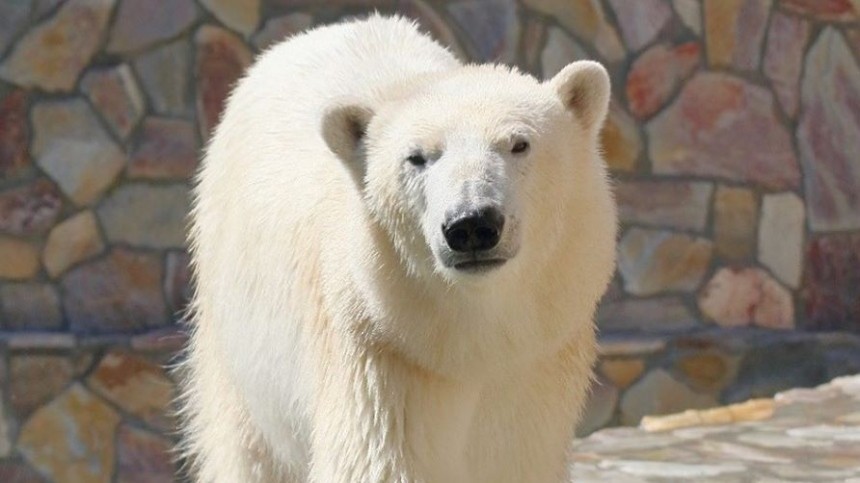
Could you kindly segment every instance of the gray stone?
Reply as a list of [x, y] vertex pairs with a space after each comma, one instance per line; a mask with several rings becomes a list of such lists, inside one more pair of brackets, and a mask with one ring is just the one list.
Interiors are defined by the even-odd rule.
[[11, 44], [11, 42], [28, 24], [27, 20], [30, 13], [32, 1], [8, 1], [0, 2], [0, 57]]
[[699, 0], [673, 0], [673, 4], [676, 11], [683, 23], [695, 33], [700, 35], [702, 31], [702, 22], [701, 5]]
[[761, 221], [759, 226], [758, 257], [762, 264], [771, 269], [775, 276], [790, 287], [797, 288], [800, 283], [802, 267], [805, 226], [804, 205], [802, 200], [792, 192], [766, 195], [763, 200]]
[[279, 42], [308, 28], [313, 24], [313, 17], [305, 13], [296, 13], [267, 20], [263, 27], [253, 38], [253, 44], [259, 50], [263, 50], [274, 44]]
[[133, 63], [134, 68], [148, 97], [155, 112], [159, 114], [174, 115], [182, 115], [191, 112], [191, 103], [189, 95], [190, 83], [189, 77], [191, 53], [190, 42], [184, 38], [149, 51], [137, 57]]
[[179, 248], [184, 245], [186, 220], [190, 203], [188, 189], [185, 185], [167, 185], [155, 186], [146, 184], [128, 183], [115, 190], [98, 208], [97, 213], [109, 241], [150, 248]]
[[638, 0], [634, 1], [624, 0], [608, 0], [616, 14], [624, 41], [631, 51], [636, 51], [653, 41], [660, 32], [667, 24], [672, 17], [672, 10], [667, 0]]
[[561, 29], [554, 27], [548, 30], [546, 43], [541, 58], [543, 78], [547, 80], [559, 72], [572, 61], [588, 59], [590, 57], [583, 47]]
[[619, 396], [619, 391], [610, 381], [600, 378], [592, 384], [590, 396], [586, 404], [585, 411], [576, 431], [577, 437], [583, 437], [607, 425], [611, 420], [615, 412]]
[[488, 0], [483, 2], [460, 2], [448, 4], [447, 9], [455, 23], [459, 25], [472, 44], [474, 61], [489, 62], [493, 61], [511, 63], [515, 61], [520, 25], [517, 16], [517, 6], [514, 0]]
[[674, 378], [661, 368], [649, 373], [627, 390], [622, 399], [621, 404], [622, 419], [624, 423], [633, 425], [638, 424], [643, 416], [673, 413], [688, 409], [698, 409], [716, 406], [717, 402], [712, 395], [697, 393]]
[[598, 326], [603, 331], [628, 331], [639, 332], [643, 331], [664, 332], [686, 330], [696, 326], [698, 322], [694, 316], [679, 297], [665, 296], [656, 298], [642, 299], [634, 299], [630, 298], [601, 306], [598, 315]]
[[156, 43], [176, 36], [191, 26], [197, 18], [198, 10], [193, 0], [173, 0], [155, 7], [150, 0], [122, 0], [113, 24], [107, 46], [108, 52], [117, 53], [128, 53], [142, 50]]
[[56, 329], [62, 327], [62, 315], [60, 311], [60, 302], [58, 294], [52, 285], [40, 283], [17, 283], [0, 286], [0, 300], [4, 309], [5, 318], [4, 329], [19, 330]]
[[63, 192], [79, 205], [87, 205], [93, 203], [109, 187], [125, 165], [124, 155], [120, 149], [110, 138], [101, 126], [94, 113], [82, 99], [76, 98], [71, 100], [45, 101], [34, 106], [32, 116], [35, 134], [32, 151], [38, 165], [58, 184]]

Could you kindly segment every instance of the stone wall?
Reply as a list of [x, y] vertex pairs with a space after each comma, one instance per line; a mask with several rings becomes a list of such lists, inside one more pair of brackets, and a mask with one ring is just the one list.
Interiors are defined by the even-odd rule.
[[[30, 481], [35, 471], [55, 481], [123, 481], [137, 472], [158, 481], [174, 470], [163, 456], [170, 439], [166, 392], [159, 390], [170, 381], [159, 367], [178, 349], [176, 322], [190, 290], [183, 233], [191, 174], [228, 91], [257, 52], [281, 38], [311, 26], [375, 10], [407, 14], [464, 59], [507, 62], [545, 78], [575, 59], [592, 58], [605, 62], [613, 78], [613, 104], [602, 142], [616, 183], [622, 221], [618, 272], [598, 316], [605, 350], [595, 397], [582, 433], [606, 424], [630, 424], [643, 414], [726, 403], [798, 385], [817, 385], [836, 375], [860, 369], [860, 329], [860, 7], [855, 0], [337, 0], [326, 2], [303, 0], [22, 0], [0, 3], [0, 413], [0, 475], [0, 481]], [[77, 440], [76, 428], [91, 426], [90, 412], [102, 419], [88, 440]]]

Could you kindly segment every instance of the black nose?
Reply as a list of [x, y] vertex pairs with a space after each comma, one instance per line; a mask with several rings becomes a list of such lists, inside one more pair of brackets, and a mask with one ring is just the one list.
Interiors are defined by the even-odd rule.
[[504, 224], [504, 217], [498, 209], [491, 207], [485, 207], [477, 210], [466, 212], [443, 225], [442, 230], [449, 247], [456, 252], [465, 252], [489, 250], [496, 246], [499, 242]]

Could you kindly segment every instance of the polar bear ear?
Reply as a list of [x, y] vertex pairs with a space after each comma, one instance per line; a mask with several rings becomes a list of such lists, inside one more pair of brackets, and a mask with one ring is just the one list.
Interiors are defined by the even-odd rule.
[[365, 136], [368, 125], [373, 115], [373, 110], [358, 101], [350, 100], [345, 100], [334, 105], [323, 114], [322, 125], [322, 134], [326, 143], [332, 151], [343, 160], [349, 163], [357, 163], [356, 154], [359, 144]]
[[568, 65], [549, 81], [550, 85], [561, 99], [564, 105], [580, 119], [585, 129], [596, 133], [602, 126], [608, 111], [610, 92], [610, 81], [608, 73], [602, 65], [593, 61], [577, 61]]

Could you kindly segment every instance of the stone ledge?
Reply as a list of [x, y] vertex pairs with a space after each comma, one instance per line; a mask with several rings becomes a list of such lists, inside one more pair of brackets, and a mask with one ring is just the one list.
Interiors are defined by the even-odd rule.
[[[860, 481], [860, 375], [837, 378], [813, 389], [796, 389], [777, 394], [773, 399], [760, 400], [709, 411], [693, 411], [660, 418], [645, 418], [642, 428], [617, 428], [600, 431], [575, 443], [574, 461], [571, 470], [575, 482], [615, 481], [636, 482], [693, 481], [745, 482], [750, 481]], [[730, 412], [735, 419], [724, 417]]]

